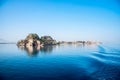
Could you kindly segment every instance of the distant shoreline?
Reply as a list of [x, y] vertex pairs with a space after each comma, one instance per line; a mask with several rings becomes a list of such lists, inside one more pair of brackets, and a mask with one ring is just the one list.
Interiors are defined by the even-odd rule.
[[15, 43], [0, 43], [1, 44], [17, 44]]

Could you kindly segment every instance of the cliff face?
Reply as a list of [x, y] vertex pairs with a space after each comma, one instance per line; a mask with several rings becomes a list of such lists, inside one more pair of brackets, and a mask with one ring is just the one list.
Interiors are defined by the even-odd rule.
[[23, 46], [27, 47], [28, 46], [36, 46], [49, 45], [53, 45], [57, 44], [56, 40], [52, 40], [54, 39], [50, 36], [42, 36], [40, 39], [39, 36], [36, 34], [30, 33], [32, 34], [30, 34], [23, 40], [18, 41], [17, 44], [19, 46]]

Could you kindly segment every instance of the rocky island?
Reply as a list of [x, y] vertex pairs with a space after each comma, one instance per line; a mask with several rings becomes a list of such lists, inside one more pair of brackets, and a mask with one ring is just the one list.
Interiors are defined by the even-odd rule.
[[40, 38], [37, 34], [33, 33], [32, 33], [28, 35], [25, 39], [21, 40], [20, 39], [17, 43], [18, 46], [26, 46], [24, 47], [31, 46], [39, 46], [52, 45], [56, 45], [57, 44], [56, 40], [55, 40], [50, 36], [43, 36]]

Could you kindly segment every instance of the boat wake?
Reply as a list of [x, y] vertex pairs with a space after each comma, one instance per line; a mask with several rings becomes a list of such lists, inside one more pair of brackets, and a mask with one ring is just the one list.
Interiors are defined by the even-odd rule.
[[[95, 60], [92, 62], [92, 66], [94, 66], [94, 69], [96, 67], [96, 72], [95, 70], [90, 74], [94, 79], [101, 80], [120, 80], [120, 76], [119, 78], [120, 74], [120, 51], [117, 49], [110, 47], [108, 47], [103, 45], [99, 45], [97, 46], [98, 50], [99, 51], [92, 52], [94, 53], [90, 56]], [[97, 66], [95, 65], [99, 64], [99, 66]]]

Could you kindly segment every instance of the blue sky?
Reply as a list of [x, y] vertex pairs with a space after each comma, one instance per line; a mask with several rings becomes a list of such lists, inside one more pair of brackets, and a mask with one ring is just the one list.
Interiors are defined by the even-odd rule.
[[53, 37], [58, 40], [65, 40], [69, 41], [80, 40], [94, 40], [103, 41], [116, 42], [120, 41], [120, 1], [118, 0], [0, 0], [0, 39], [6, 39], [10, 41], [15, 41], [15, 42], [20, 39], [24, 39], [27, 34], [32, 33], [36, 33], [40, 36], [45, 35], [49, 35]]

